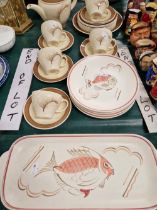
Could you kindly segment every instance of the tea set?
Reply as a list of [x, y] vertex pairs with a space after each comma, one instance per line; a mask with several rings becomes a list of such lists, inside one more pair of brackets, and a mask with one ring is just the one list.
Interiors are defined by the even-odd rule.
[[[39, 0], [38, 5], [32, 4], [27, 4], [27, 9], [33, 9], [41, 16], [44, 21], [41, 25], [41, 35], [38, 40], [39, 51], [37, 56], [37, 60], [33, 68], [34, 76], [39, 80], [46, 83], [52, 83], [61, 81], [67, 78], [70, 70], [73, 65], [72, 59], [63, 52], [67, 50], [74, 44], [74, 38], [72, 34], [64, 29], [70, 15], [72, 9], [76, 6], [77, 0]], [[122, 23], [122, 17], [115, 9], [110, 6], [108, 0], [85, 0], [85, 6], [76, 13], [73, 18], [73, 26], [83, 33], [87, 33], [90, 37], [83, 41], [80, 47], [80, 51], [84, 58], [90, 55], [96, 56], [97, 55], [117, 55], [117, 47], [116, 40], [112, 36], [112, 32], [118, 29]], [[62, 95], [66, 96], [64, 99], [60, 96], [60, 92], [54, 93], [52, 89], [42, 90], [34, 91], [27, 101], [24, 110], [24, 115], [27, 122], [33, 127], [41, 129], [50, 129], [61, 124], [56, 121], [62, 122], [66, 119], [70, 112], [71, 108], [70, 100], [68, 97], [68, 100], [65, 92], [61, 91]], [[62, 108], [60, 108], [60, 104], [64, 104]], [[64, 101], [64, 103], [59, 101], [57, 100]]]
[[[129, 73], [134, 74], [131, 87], [135, 86], [135, 91], [132, 87], [133, 95], [128, 98], [129, 103], [122, 107], [117, 104], [123, 103], [126, 97], [124, 87], [119, 88], [120, 80], [122, 85], [123, 83], [120, 77], [123, 64], [118, 59], [118, 62], [122, 64], [114, 66], [112, 62], [117, 55], [118, 49], [116, 41], [113, 37], [113, 32], [119, 29], [123, 22], [121, 15], [110, 5], [108, 0], [84, 0], [84, 6], [75, 13], [72, 19], [73, 26], [80, 32], [89, 35], [80, 45], [80, 52], [84, 58], [79, 61], [73, 67], [73, 60], [63, 52], [71, 48], [74, 43], [74, 38], [72, 34], [64, 29], [70, 15], [72, 9], [76, 6], [77, 0], [39, 0], [38, 5], [32, 4], [28, 4], [27, 9], [33, 9], [39, 13], [44, 21], [41, 25], [41, 35], [38, 40], [38, 45], [40, 49], [38, 53], [38, 58], [33, 69], [34, 76], [42, 82], [51, 83], [62, 81], [67, 78], [68, 80], [68, 87], [70, 98], [76, 107], [82, 112], [92, 117], [104, 119], [116, 117], [122, 115], [132, 107], [135, 101], [136, 91], [138, 91], [138, 84], [136, 74], [130, 67], [126, 66], [126, 68], [131, 70], [126, 76], [129, 80]], [[156, 26], [154, 23], [156, 19], [151, 12], [147, 12], [151, 6], [155, 8], [156, 3], [148, 2], [150, 3], [138, 3], [134, 6], [134, 2], [129, 1], [128, 6], [128, 11], [131, 13], [126, 13], [126, 33], [129, 37], [130, 42], [135, 49], [135, 58], [139, 59], [139, 63], [143, 71], [147, 71], [147, 84], [151, 85], [152, 87], [150, 94], [155, 101], [157, 99], [156, 90], [157, 83], [156, 68], [156, 40], [151, 37], [155, 37], [156, 31]], [[29, 103], [25, 103], [31, 108], [27, 122], [30, 116], [31, 118], [42, 127], [42, 121], [46, 122], [52, 124], [54, 115], [61, 116], [61, 113], [54, 109], [50, 111], [51, 120], [38, 118], [33, 107], [38, 107], [33, 105], [33, 98], [31, 107]], [[91, 61], [96, 60], [92, 67], [97, 69], [92, 78], [87, 78], [88, 71], [87, 68], [89, 64], [91, 55], [93, 57]], [[75, 83], [73, 87], [73, 81], [78, 80], [79, 76], [82, 82], [78, 84], [79, 89], [75, 91]], [[98, 61], [100, 56], [104, 56], [104, 59], [111, 62], [107, 65], [102, 65], [103, 59], [100, 59], [100, 64]], [[73, 78], [72, 76], [78, 68], [81, 73]], [[113, 100], [117, 108], [110, 110]], [[69, 106], [67, 103], [62, 114], [65, 113]], [[105, 93], [107, 100], [104, 105], [103, 98]], [[142, 12], [141, 19], [138, 19], [139, 12]], [[106, 110], [101, 109], [101, 105], [106, 106]], [[111, 72], [116, 68], [113, 72], [118, 72], [117, 76]], [[38, 95], [46, 94], [46, 90]], [[35, 127], [39, 127], [32, 123], [28, 122]], [[31, 96], [34, 98], [34, 92]], [[94, 106], [98, 107], [96, 111]], [[107, 73], [108, 69], [111, 73]], [[84, 66], [81, 65], [85, 62]], [[114, 87], [110, 88], [113, 84]]]

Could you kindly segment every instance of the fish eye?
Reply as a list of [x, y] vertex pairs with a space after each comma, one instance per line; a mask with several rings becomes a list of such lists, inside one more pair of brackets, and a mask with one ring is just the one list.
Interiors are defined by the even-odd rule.
[[108, 163], [104, 163], [105, 168], [109, 168], [109, 167]]

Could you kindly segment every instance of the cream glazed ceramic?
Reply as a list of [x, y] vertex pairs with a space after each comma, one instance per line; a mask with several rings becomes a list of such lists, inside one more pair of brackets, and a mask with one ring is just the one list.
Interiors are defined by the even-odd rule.
[[118, 15], [117, 13], [113, 21], [103, 24], [99, 25], [99, 26], [92, 24], [85, 23], [80, 17], [79, 15], [79, 11], [77, 14], [77, 23], [80, 28], [84, 31], [89, 33], [92, 29], [97, 28], [103, 28], [105, 27], [112, 31], [113, 31], [116, 26]]
[[39, 129], [44, 129], [42, 130], [51, 129], [57, 127], [66, 121], [70, 114], [71, 110], [71, 102], [69, 96], [63, 91], [57, 88], [53, 88], [49, 87], [51, 88], [46, 88], [38, 90], [36, 94], [32, 94], [27, 100], [23, 111], [25, 119], [29, 125], [30, 124], [33, 127]]
[[40, 49], [38, 53], [38, 62], [39, 62], [41, 66], [43, 71], [46, 75], [50, 75], [51, 73], [55, 74], [59, 74], [62, 70], [65, 65], [66, 67], [67, 62], [67, 58], [66, 56], [62, 54], [61, 50], [56, 47], [46, 47], [41, 49]]
[[[138, 80], [138, 76], [134, 68], [127, 63], [123, 61], [117, 57], [108, 55], [95, 55], [91, 56], [88, 56], [82, 59], [75, 64], [70, 71], [67, 79], [67, 83], [69, 91], [70, 96], [82, 106], [92, 111], [106, 113], [110, 112], [111, 113], [116, 112], [125, 108], [132, 102], [135, 101], [136, 95], [138, 92], [139, 83]], [[129, 80], [129, 85], [127, 84]]]
[[114, 46], [112, 44], [113, 41], [115, 44], [115, 40], [112, 38], [112, 34], [111, 30], [108, 29], [104, 27], [105, 28], [97, 28], [92, 30], [89, 35], [89, 40], [90, 44], [93, 54], [112, 54], [114, 49]]
[[34, 4], [29, 4], [27, 5], [27, 9], [32, 9], [36, 11], [42, 18], [44, 20], [57, 20], [62, 23], [63, 27], [64, 26], [68, 19], [70, 15], [71, 10], [74, 8], [77, 2], [77, 0], [38, 0], [38, 5]]
[[90, 55], [101, 54], [116, 55], [117, 53], [118, 48], [117, 47], [116, 40], [113, 39], [111, 42], [111, 44], [112, 48], [108, 49], [106, 52], [102, 53], [94, 53], [92, 49], [91, 44], [89, 40], [89, 38], [86, 39], [82, 42], [80, 46], [80, 50], [81, 54], [85, 57]]
[[39, 209], [91, 209], [95, 209], [132, 210], [136, 210], [140, 209], [145, 210], [155, 210], [157, 207], [157, 185], [156, 181], [157, 177], [157, 168], [156, 164], [157, 160], [155, 148], [147, 138], [132, 134], [92, 134], [82, 135], [78, 134], [72, 135], [42, 135], [26, 136], [19, 139], [10, 147], [7, 165], [5, 168], [6, 173], [3, 176], [3, 182], [2, 186], [1, 199], [6, 208], [13, 210], [24, 209], [22, 210]]
[[108, 9], [109, 5], [109, 1], [107, 0], [85, 0], [85, 2], [86, 8], [90, 18], [93, 22], [103, 18], [106, 19], [108, 19], [110, 15]]
[[64, 31], [60, 22], [53, 20], [46, 20], [48, 21], [44, 21], [41, 25], [41, 32], [48, 46], [54, 46], [58, 47], [59, 43], [64, 41], [65, 40], [67, 35], [66, 36], [66, 32]]

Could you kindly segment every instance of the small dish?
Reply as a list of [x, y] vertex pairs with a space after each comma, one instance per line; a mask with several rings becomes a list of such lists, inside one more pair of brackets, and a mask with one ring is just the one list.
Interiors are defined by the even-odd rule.
[[8, 61], [2, 56], [0, 56], [0, 87], [3, 85], [8, 77], [10, 71], [10, 67]]
[[[60, 45], [58, 47], [61, 51], [65, 51], [69, 49], [74, 43], [74, 38], [72, 34], [70, 32], [66, 31], [65, 30], [67, 37], [64, 42], [60, 42]], [[45, 41], [43, 36], [41, 35], [38, 40], [38, 44], [39, 48], [41, 48], [48, 47], [47, 43]]]
[[[77, 19], [79, 12], [78, 12], [73, 16], [72, 21], [73, 25], [75, 29], [84, 34], [90, 35], [89, 34], [91, 29], [89, 29], [89, 31], [85, 30], [84, 30], [81, 28], [80, 27], [78, 24]], [[110, 31], [114, 32], [118, 30], [121, 26], [123, 22], [123, 20], [122, 16], [118, 13], [117, 14], [117, 19], [116, 26]], [[105, 27], [104, 25], [103, 27]]]
[[51, 87], [47, 88], [41, 89], [44, 90], [57, 93], [61, 95], [62, 97], [68, 101], [68, 106], [64, 112], [60, 113], [56, 113], [52, 119], [36, 119], [34, 118], [34, 114], [32, 110], [32, 101], [31, 96], [28, 98], [24, 107], [23, 114], [24, 112], [24, 117], [28, 124], [35, 128], [45, 130], [49, 129], [53, 129], [53, 128], [57, 127], [66, 121], [70, 114], [72, 106], [71, 103], [69, 96], [63, 91], [59, 89], [55, 88], [49, 88]]
[[0, 53], [6, 52], [7, 51], [13, 47], [15, 43], [16, 38], [15, 34], [15, 30], [11, 27], [6, 25], [0, 25]]
[[[80, 46], [80, 51], [81, 53], [84, 57], [95, 54], [93, 53], [90, 45], [89, 38], [88, 38], [86, 39], [82, 42]], [[105, 54], [113, 55], [116, 55], [117, 53], [117, 46], [115, 42], [115, 40], [113, 40], [112, 43], [111, 43], [114, 48], [113, 50]]]
[[53, 73], [49, 74], [48, 75], [44, 73], [38, 61], [36, 61], [35, 65], [34, 63], [33, 72], [34, 76], [39, 80], [43, 82], [49, 83], [53, 83], [61, 81], [67, 78], [68, 73], [72, 66], [73, 66], [73, 62], [71, 58], [70, 57], [66, 55], [67, 59], [67, 61], [66, 66], [61, 68], [62, 72], [58, 74], [54, 73], [56, 74]]

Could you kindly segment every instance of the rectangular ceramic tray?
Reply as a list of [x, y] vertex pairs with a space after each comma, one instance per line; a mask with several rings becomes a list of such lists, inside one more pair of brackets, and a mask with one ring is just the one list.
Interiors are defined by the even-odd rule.
[[2, 181], [1, 199], [6, 208], [13, 210], [32, 210], [85, 209], [113, 209], [118, 210], [157, 209], [157, 159], [155, 149], [151, 143], [144, 137], [132, 134], [99, 135], [91, 134], [83, 135], [50, 135], [26, 136], [19, 139], [12, 145], [9, 151]]

